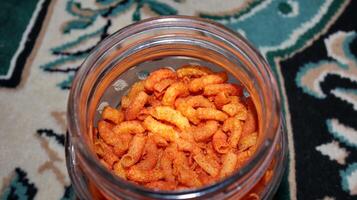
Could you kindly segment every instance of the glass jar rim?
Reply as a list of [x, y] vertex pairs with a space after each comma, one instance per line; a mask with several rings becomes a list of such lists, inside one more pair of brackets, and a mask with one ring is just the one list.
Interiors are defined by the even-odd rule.
[[[118, 178], [98, 162], [95, 158], [88, 145], [80, 136], [81, 129], [79, 125], [78, 117], [79, 113], [76, 97], [80, 95], [87, 74], [92, 70], [94, 61], [109, 49], [118, 42], [135, 33], [157, 27], [169, 27], [173, 26], [186, 27], [187, 24], [196, 25], [207, 28], [207, 31], [219, 31], [226, 39], [234, 44], [234, 40], [239, 40], [251, 51], [250, 53], [258, 57], [270, 79], [273, 88], [277, 89], [277, 84], [274, 77], [270, 71], [269, 66], [261, 54], [243, 37], [238, 33], [234, 32], [221, 24], [210, 20], [189, 16], [166, 16], [160, 17], [150, 18], [127, 26], [110, 35], [96, 46], [90, 53], [81, 66], [72, 82], [72, 87], [69, 95], [68, 104], [68, 110], [67, 114], [69, 131], [71, 136], [72, 142], [77, 143], [80, 154], [87, 163], [96, 171], [100, 172], [106, 176], [106, 180], [114, 184], [125, 186], [133, 191], [140, 192], [152, 197], [164, 198], [168, 195], [172, 198], [193, 198], [202, 193], [220, 190], [230, 185], [240, 178], [246, 175], [252, 167], [256, 167], [261, 159], [273, 153], [273, 148], [277, 141], [277, 134], [274, 134], [273, 140], [262, 143], [265, 148], [259, 148], [250, 161], [239, 170], [230, 176], [212, 184], [200, 188], [178, 191], [159, 191], [148, 189], [144, 187], [132, 184]], [[272, 111], [277, 113], [280, 118], [280, 97], [278, 91], [272, 91], [273, 105]], [[280, 126], [281, 120], [279, 120], [279, 124], [275, 127], [271, 127], [265, 131], [270, 131], [274, 133], [278, 132]]]

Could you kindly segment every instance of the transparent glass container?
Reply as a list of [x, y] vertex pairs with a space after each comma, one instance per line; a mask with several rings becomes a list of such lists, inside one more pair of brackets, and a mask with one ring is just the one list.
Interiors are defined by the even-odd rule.
[[[208, 199], [271, 199], [281, 180], [286, 165], [287, 155], [287, 142], [284, 121], [280, 108], [280, 98], [277, 84], [268, 64], [258, 51], [254, 48], [240, 35], [215, 22], [193, 17], [175, 16], [168, 16], [145, 20], [126, 27], [113, 34], [100, 43], [90, 54], [79, 69], [73, 82], [69, 97], [67, 118], [68, 122], [68, 131], [66, 139], [66, 161], [70, 177], [77, 196], [81, 199]], [[116, 107], [120, 103], [120, 99], [130, 85], [146, 76], [150, 71], [167, 66], [174, 68], [180, 67], [185, 64], [197, 64], [207, 66], [216, 71], [226, 71], [229, 75], [229, 82], [237, 82], [245, 86], [246, 95], [251, 97], [255, 105], [258, 118], [258, 147], [255, 153], [245, 166], [227, 178], [214, 184], [191, 190], [175, 191], [156, 191], [132, 184], [117, 177], [104, 167], [96, 156], [92, 148], [93, 130], [100, 115], [100, 107], [106, 104]]]

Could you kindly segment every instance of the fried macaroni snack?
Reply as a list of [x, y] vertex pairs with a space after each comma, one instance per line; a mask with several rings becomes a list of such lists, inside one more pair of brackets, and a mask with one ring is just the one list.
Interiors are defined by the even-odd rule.
[[151, 72], [147, 79], [133, 84], [126, 96], [122, 97], [120, 107], [114, 108], [109, 106], [105, 108], [94, 132], [95, 134], [93, 146], [95, 152], [103, 165], [119, 177], [125, 180], [156, 190], [177, 190], [201, 187], [218, 181], [230, 175], [241, 168], [251, 157], [256, 149], [258, 135], [255, 108], [250, 98], [243, 98], [243, 90], [242, 86], [227, 82], [227, 74], [223, 72], [213, 72], [208, 67], [186, 65], [174, 71], [165, 67]]

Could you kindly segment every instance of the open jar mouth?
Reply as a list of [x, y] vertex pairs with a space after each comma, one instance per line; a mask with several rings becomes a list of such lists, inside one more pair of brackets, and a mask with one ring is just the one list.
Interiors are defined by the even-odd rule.
[[[102, 179], [101, 188], [109, 193], [108, 196], [115, 196], [117, 188], [105, 186], [110, 184], [147, 197], [166, 199], [186, 199], [205, 196], [211, 193], [233, 187], [243, 189], [257, 182], [269, 165], [278, 140], [278, 133], [281, 125], [280, 100], [277, 85], [268, 65], [262, 56], [240, 35], [215, 22], [194, 17], [178, 16], [167, 16], [148, 19], [123, 28], [102, 41], [88, 56], [77, 73], [73, 81], [68, 103], [68, 111], [67, 115], [68, 121], [69, 135], [74, 153], [78, 151], [77, 160], [71, 162], [86, 163], [83, 167], [93, 179], [97, 179], [95, 174], [99, 174], [106, 179]], [[157, 191], [133, 184], [119, 178], [102, 166], [92, 149], [91, 137], [93, 128], [96, 122], [97, 109], [104, 96], [108, 93], [108, 89], [119, 77], [135, 66], [146, 66], [145, 63], [159, 60], [164, 58], [177, 59], [188, 59], [201, 61], [229, 72], [230, 76], [236, 78], [247, 89], [255, 105], [258, 117], [258, 148], [248, 163], [230, 176], [216, 183], [199, 188], [179, 191]], [[253, 171], [262, 171], [260, 172], [253, 175]]]

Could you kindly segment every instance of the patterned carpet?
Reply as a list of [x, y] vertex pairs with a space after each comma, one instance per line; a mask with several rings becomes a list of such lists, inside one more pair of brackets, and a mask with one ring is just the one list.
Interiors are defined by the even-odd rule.
[[22, 1], [2, 0], [0, 16], [0, 106], [0, 199], [75, 199], [65, 167], [64, 150], [65, 117], [67, 97], [73, 76], [83, 60], [98, 42], [118, 29], [135, 21], [154, 16], [176, 14], [198, 16], [218, 21], [247, 37], [263, 54], [269, 62], [278, 80], [284, 102], [284, 111], [287, 121], [289, 148], [289, 162], [287, 171], [275, 199], [308, 200], [357, 199], [357, 24], [357, 1], [311, 0], [253, 0], [237, 1], [191, 0], [32, 0]]

